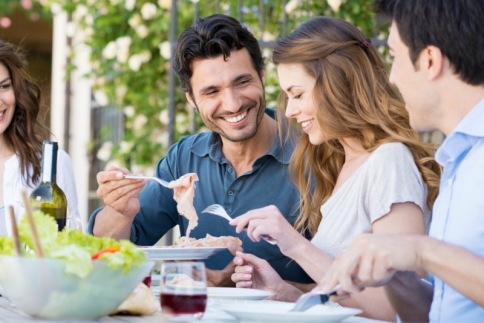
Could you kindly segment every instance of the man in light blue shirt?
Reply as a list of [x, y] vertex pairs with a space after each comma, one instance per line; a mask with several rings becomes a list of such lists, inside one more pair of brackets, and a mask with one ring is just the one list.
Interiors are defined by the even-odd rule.
[[[434, 204], [430, 237], [403, 235], [399, 236], [365, 235], [356, 237], [343, 256], [338, 259], [317, 288], [327, 290], [339, 283], [347, 292], [356, 292], [367, 286], [376, 286], [385, 284], [388, 295], [402, 321], [459, 322], [484, 322], [484, 54], [484, 29], [482, 23], [484, 15], [484, 0], [427, 0], [378, 0], [379, 10], [392, 18], [389, 40], [390, 53], [394, 58], [390, 79], [399, 89], [406, 103], [412, 127], [423, 132], [439, 128], [447, 137], [436, 153], [436, 159], [443, 167], [439, 195]], [[421, 280], [416, 272], [429, 272], [433, 277], [433, 286]]]

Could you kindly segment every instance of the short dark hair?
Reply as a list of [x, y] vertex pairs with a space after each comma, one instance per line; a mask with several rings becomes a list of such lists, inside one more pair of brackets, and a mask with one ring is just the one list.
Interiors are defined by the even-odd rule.
[[253, 66], [259, 75], [264, 68], [264, 60], [257, 40], [249, 30], [243, 26], [235, 19], [229, 16], [220, 14], [216, 14], [205, 18], [201, 18], [192, 26], [185, 29], [179, 37], [174, 60], [174, 69], [179, 77], [182, 89], [192, 95], [192, 90], [190, 79], [193, 75], [192, 66], [194, 60], [215, 58], [223, 54], [224, 59], [230, 56], [231, 51], [246, 48], [251, 58]]
[[453, 71], [465, 82], [472, 85], [484, 85], [484, 57], [483, 53], [484, 45], [484, 0], [375, 0], [375, 11], [390, 18], [395, 22], [402, 40], [409, 48], [411, 61], [415, 63], [420, 53], [426, 46], [431, 45], [437, 46], [449, 60]]

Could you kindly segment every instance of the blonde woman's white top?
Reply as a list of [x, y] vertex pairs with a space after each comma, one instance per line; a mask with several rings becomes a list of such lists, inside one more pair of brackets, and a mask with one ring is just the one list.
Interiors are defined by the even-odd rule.
[[[24, 182], [20, 167], [19, 158], [15, 153], [5, 164], [3, 186], [4, 202], [5, 208], [3, 213], [3, 217], [0, 221], [4, 221], [6, 226], [6, 235], [11, 236], [11, 222], [7, 211], [9, 206], [13, 206], [17, 222], [19, 222], [25, 213], [25, 208], [21, 194], [21, 190], [25, 190], [28, 196], [38, 183], [34, 183], [31, 187]], [[58, 185], [66, 195], [68, 206], [68, 212], [69, 216], [79, 216], [77, 194], [73, 170], [70, 158], [64, 150], [58, 150], [57, 167], [57, 173], [56, 180]]]
[[334, 258], [347, 248], [355, 235], [366, 232], [372, 232], [372, 223], [389, 213], [392, 205], [396, 203], [412, 202], [419, 206], [423, 213], [425, 228], [427, 234], [430, 225], [431, 213], [426, 204], [427, 188], [408, 148], [403, 143], [387, 143], [378, 147], [356, 171], [321, 207], [322, 220], [316, 233], [312, 240], [313, 244]]

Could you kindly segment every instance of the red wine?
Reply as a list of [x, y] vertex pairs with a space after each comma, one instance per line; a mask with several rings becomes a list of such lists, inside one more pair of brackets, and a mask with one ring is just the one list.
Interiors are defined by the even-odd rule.
[[188, 295], [184, 294], [172, 294], [162, 293], [160, 296], [160, 301], [162, 308], [162, 312], [169, 314], [196, 314], [203, 313], [205, 310], [207, 302], [207, 295], [205, 294]]
[[145, 278], [143, 281], [143, 282], [147, 287], [151, 287], [152, 279], [151, 275], [150, 275], [146, 277]]

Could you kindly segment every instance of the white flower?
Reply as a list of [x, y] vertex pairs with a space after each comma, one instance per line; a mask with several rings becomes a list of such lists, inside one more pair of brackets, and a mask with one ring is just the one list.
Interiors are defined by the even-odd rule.
[[129, 48], [132, 42], [131, 37], [127, 36], [123, 36], [116, 39], [116, 43], [118, 51], [117, 52], [117, 61], [120, 63], [124, 63], [128, 60], [129, 54]]
[[141, 16], [137, 14], [135, 14], [128, 20], [128, 24], [133, 28], [139, 26], [142, 20], [141, 21]]
[[169, 0], [158, 0], [158, 5], [160, 8], [168, 10], [171, 9], [171, 2], [173, 1]]
[[135, 119], [133, 124], [133, 128], [136, 132], [137, 131], [141, 130], [146, 123], [147, 123], [148, 119], [145, 115], [141, 114], [139, 114]]
[[264, 31], [262, 36], [262, 40], [267, 42], [274, 41], [276, 38], [276, 36], [267, 31]]
[[146, 63], [150, 61], [151, 59], [151, 52], [149, 50], [145, 50], [143, 51], [142, 51], [139, 55], [142, 63]]
[[94, 19], [92, 15], [88, 14], [87, 13], [85, 17], [84, 17], [86, 24], [90, 26], [93, 25], [94, 21]]
[[285, 10], [287, 14], [291, 14], [298, 8], [301, 1], [299, 0], [291, 0], [286, 4], [285, 9]]
[[184, 133], [188, 131], [188, 123], [187, 116], [184, 114], [177, 114], [175, 118], [175, 122], [177, 130], [181, 133]]
[[136, 2], [136, 0], [126, 0], [125, 2], [125, 6], [126, 10], [131, 11], [134, 9]]
[[109, 160], [111, 156], [111, 152], [113, 147], [113, 143], [111, 141], [107, 141], [102, 144], [97, 153], [96, 156], [98, 159], [105, 162]]
[[107, 95], [102, 91], [100, 90], [98, 90], [94, 92], [94, 97], [96, 102], [101, 106], [107, 106], [109, 102]]
[[130, 69], [135, 72], [138, 72], [142, 63], [141, 57], [137, 54], [133, 55], [129, 58], [128, 63]]
[[55, 15], [61, 12], [62, 10], [62, 8], [60, 4], [55, 2], [56, 3], [52, 3], [51, 8], [50, 8], [53, 15]]
[[100, 86], [100, 87], [104, 85], [106, 82], [106, 77], [104, 76], [100, 76], [95, 79], [95, 85]]
[[266, 93], [271, 94], [277, 91], [277, 88], [274, 86], [269, 85], [271, 86], [266, 86], [265, 89]]
[[117, 56], [117, 61], [120, 63], [126, 63], [128, 61], [129, 55], [129, 51], [118, 51]]
[[140, 38], [144, 39], [148, 34], [149, 33], [148, 28], [144, 25], [140, 25], [135, 28], [137, 29], [135, 29]]
[[141, 14], [143, 18], [143, 19], [147, 20], [151, 19], [155, 16], [157, 9], [156, 5], [152, 3], [148, 2], [144, 4], [141, 9]]
[[134, 144], [132, 142], [122, 141], [120, 143], [120, 147], [119, 152], [123, 154], [129, 153], [133, 147]]
[[165, 59], [168, 60], [171, 58], [171, 45], [169, 41], [163, 41], [159, 46], [160, 55]]
[[114, 6], [118, 5], [121, 1], [122, 0], [110, 0], [110, 4], [113, 6]]
[[106, 59], [112, 59], [116, 56], [117, 48], [116, 44], [114, 41], [110, 41], [103, 50], [102, 52], [102, 56]]
[[328, 4], [334, 12], [338, 12], [340, 8], [341, 4], [345, 2], [345, 0], [327, 0]]
[[132, 106], [126, 106], [123, 110], [124, 114], [128, 117], [133, 117], [135, 114], [135, 108]]
[[129, 49], [129, 45], [130, 46], [132, 41], [131, 37], [127, 36], [123, 36], [116, 39], [116, 45], [117, 45], [119, 49]]
[[168, 109], [165, 109], [161, 111], [159, 115], [159, 121], [164, 125], [168, 125], [169, 121], [169, 114]]
[[169, 135], [170, 134], [166, 131], [165, 131], [157, 137], [156, 141], [160, 143], [163, 147], [168, 147]]
[[119, 85], [117, 86], [116, 87], [116, 91], [115, 89], [116, 94], [116, 98], [118, 101], [122, 101], [127, 91], [127, 86], [125, 85]]

